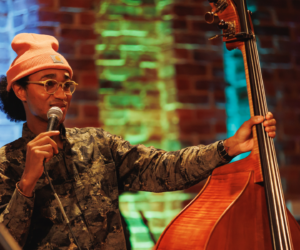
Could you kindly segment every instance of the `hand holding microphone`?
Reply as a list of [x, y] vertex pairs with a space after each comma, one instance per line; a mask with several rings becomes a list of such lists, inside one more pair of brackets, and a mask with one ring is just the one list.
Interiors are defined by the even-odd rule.
[[32, 140], [27, 145], [25, 168], [23, 174], [19, 183], [19, 187], [24, 194], [29, 197], [33, 196], [33, 191], [36, 184], [39, 179], [43, 173], [44, 169], [43, 165], [44, 159], [47, 163], [53, 156], [53, 155], [58, 153], [58, 147], [55, 141], [50, 137], [54, 136], [59, 135], [60, 131], [50, 131], [56, 128], [58, 124], [61, 119], [63, 114], [60, 108], [56, 107], [49, 108], [47, 115], [48, 119], [48, 123], [47, 132], [41, 133]]

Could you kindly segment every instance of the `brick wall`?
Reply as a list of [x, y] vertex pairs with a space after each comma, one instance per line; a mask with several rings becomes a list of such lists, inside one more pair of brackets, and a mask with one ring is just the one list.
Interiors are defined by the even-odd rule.
[[74, 79], [79, 85], [73, 96], [65, 125], [68, 127], [80, 127], [93, 126], [97, 127], [101, 125], [99, 118], [99, 110], [98, 106], [99, 98], [98, 92], [99, 86], [95, 64], [95, 48], [97, 37], [94, 31], [95, 14], [95, 10], [98, 2], [93, 0], [79, 0], [75, 1], [65, 0], [39, 0], [38, 23], [39, 32], [43, 34], [48, 34], [56, 37], [60, 44], [59, 51], [68, 61], [74, 72]]

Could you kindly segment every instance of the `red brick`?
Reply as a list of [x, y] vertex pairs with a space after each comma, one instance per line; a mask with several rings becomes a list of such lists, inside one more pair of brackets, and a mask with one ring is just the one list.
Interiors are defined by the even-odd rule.
[[286, 64], [291, 63], [291, 57], [290, 55], [282, 54], [269, 54], [263, 55], [263, 53], [260, 57], [261, 62], [266, 63], [277, 63], [281, 64], [284, 63]]
[[81, 76], [81, 81], [80, 83], [85, 86], [88, 87], [94, 87], [99, 88], [99, 81], [95, 72], [89, 72], [91, 73], [86, 73]]
[[95, 70], [95, 63], [93, 59], [69, 59], [68, 61], [73, 70]]
[[177, 75], [202, 75], [206, 74], [206, 67], [202, 65], [190, 64], [176, 64], [175, 66]]
[[91, 55], [91, 56], [95, 54], [95, 45], [93, 44], [83, 44], [82, 46], [81, 44], [80, 50], [80, 54], [83, 55]]
[[186, 30], [187, 28], [187, 24], [185, 20], [176, 20], [176, 19], [172, 21], [172, 28], [176, 30]]
[[83, 40], [96, 39], [96, 36], [94, 32], [94, 29], [75, 29], [63, 28], [61, 31], [61, 37], [64, 38], [71, 39], [74, 41], [79, 40]]
[[220, 90], [224, 91], [226, 83], [222, 80], [200, 80], [195, 82], [195, 88], [198, 90]]
[[192, 24], [192, 29], [195, 31], [205, 32], [210, 31], [214, 31], [218, 33], [221, 33], [221, 31], [218, 27], [217, 25], [212, 24], [208, 24], [204, 21], [193, 21]]
[[95, 13], [80, 13], [79, 16], [80, 24], [85, 25], [90, 25], [94, 24], [96, 20], [95, 15]]
[[278, 8], [286, 8], [288, 7], [287, 2], [288, 1], [276, 0], [263, 0], [265, 1], [257, 0], [252, 0], [252, 3], [256, 5], [254, 6], [261, 7]]
[[98, 106], [94, 105], [84, 105], [83, 108], [83, 113], [84, 117], [98, 117], [99, 115], [99, 110]]
[[194, 120], [195, 120], [195, 110], [193, 109], [177, 109], [176, 111], [180, 122], [188, 122]]
[[63, 24], [72, 24], [73, 22], [73, 14], [65, 12], [58, 12], [41, 10], [38, 13], [38, 17], [39, 21], [48, 21], [59, 22]]
[[277, 11], [277, 17], [280, 22], [295, 23], [300, 23], [299, 13], [292, 11], [285, 11], [279, 10], [281, 11]]
[[284, 132], [286, 135], [293, 136], [300, 136], [299, 124], [284, 124]]
[[225, 104], [226, 100], [225, 99], [225, 93], [222, 91], [215, 91], [214, 94], [214, 99], [215, 103], [220, 104]]
[[71, 103], [71, 104], [67, 112], [67, 114], [66, 118], [68, 119], [72, 118], [77, 117], [79, 112], [78, 107], [78, 105], [75, 105]]
[[290, 37], [290, 31], [288, 27], [268, 26], [254, 25], [254, 28], [256, 35], [263, 36], [271, 36], [276, 35], [286, 37]]
[[300, 75], [300, 72], [298, 70], [290, 69], [279, 69], [277, 70], [279, 78], [279, 79], [283, 81], [294, 81], [298, 79], [299, 79]]
[[223, 53], [221, 52], [210, 51], [206, 50], [207, 51], [200, 50], [202, 51], [195, 51], [193, 52], [195, 61], [206, 62], [223, 63]]
[[39, 7], [50, 8], [54, 7], [55, 4], [55, 0], [38, 0]]
[[222, 66], [213, 66], [212, 72], [214, 77], [219, 77], [224, 78], [224, 67]]
[[274, 78], [274, 71], [275, 70], [271, 69], [262, 68], [262, 75], [264, 80], [267, 81], [272, 81]]
[[272, 22], [272, 16], [270, 10], [266, 10], [266, 11], [261, 10], [259, 11], [255, 11], [252, 15], [253, 22], [254, 20], [263, 21]]
[[190, 83], [188, 78], [178, 78], [177, 76], [176, 83], [177, 90], [189, 90], [190, 88]]
[[195, 133], [199, 135], [208, 135], [212, 133], [212, 129], [211, 124], [207, 123], [192, 124], [190, 123], [188, 124], [183, 124], [178, 127], [180, 127], [180, 131], [184, 134], [190, 134]]
[[207, 38], [203, 35], [198, 35], [184, 34], [174, 33], [175, 43], [182, 44], [196, 44], [203, 45], [207, 44]]
[[99, 97], [98, 94], [99, 93], [94, 91], [88, 90], [76, 90], [73, 95], [73, 101], [98, 101]]
[[179, 92], [178, 97], [178, 101], [182, 103], [186, 103], [201, 104], [207, 104], [209, 103], [209, 99], [208, 95], [200, 95], [184, 94], [180, 94]]
[[55, 27], [41, 26], [39, 26], [38, 29], [40, 34], [51, 35], [51, 36], [55, 36]]
[[290, 53], [294, 52], [299, 55], [300, 55], [300, 42], [296, 41], [284, 41], [280, 40], [279, 42], [278, 40], [278, 47], [280, 50], [281, 51], [289, 52]]
[[295, 8], [300, 9], [300, 1], [298, 0], [292, 0], [292, 4], [293, 8]]
[[226, 123], [224, 122], [219, 122], [215, 124], [215, 132], [218, 133], [226, 133], [227, 131]]
[[226, 118], [226, 111], [222, 109], [200, 109], [196, 110], [196, 115], [197, 119], [204, 120], [220, 120], [224, 121]]
[[175, 54], [176, 58], [181, 59], [188, 59], [189, 57], [189, 50], [185, 49], [174, 49]]
[[63, 7], [67, 7], [80, 8], [89, 9], [93, 9], [93, 6], [95, 1], [93, 0], [60, 0], [60, 6]]
[[195, 17], [203, 16], [205, 14], [205, 10], [201, 7], [191, 6], [179, 5], [175, 5], [173, 8], [173, 13], [178, 16], [197, 16]]
[[63, 54], [75, 54], [75, 44], [71, 42], [60, 42], [59, 45], [59, 52]]
[[261, 48], [265, 48], [263, 49], [267, 48], [269, 49], [274, 47], [273, 40], [271, 37], [263, 37], [259, 38], [260, 49]]

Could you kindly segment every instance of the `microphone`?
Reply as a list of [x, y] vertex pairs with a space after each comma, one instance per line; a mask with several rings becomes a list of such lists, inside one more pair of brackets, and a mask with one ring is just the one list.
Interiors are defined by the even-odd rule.
[[55, 130], [59, 122], [62, 118], [63, 114], [62, 110], [58, 107], [51, 107], [47, 113], [47, 114], [48, 121], [47, 132], [50, 131]]

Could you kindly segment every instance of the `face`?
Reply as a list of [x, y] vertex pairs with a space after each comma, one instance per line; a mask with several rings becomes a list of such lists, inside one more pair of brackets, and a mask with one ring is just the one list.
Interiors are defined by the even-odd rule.
[[[64, 120], [71, 101], [72, 95], [66, 95], [61, 86], [58, 89], [54, 94], [48, 94], [45, 90], [43, 85], [35, 84], [28, 84], [26, 92], [26, 106], [25, 108], [26, 112], [31, 114], [26, 114], [28, 121], [29, 116], [34, 116], [41, 119], [46, 122], [48, 121], [47, 116], [47, 112], [52, 106], [56, 106], [60, 108], [63, 112], [63, 116], [60, 122], [61, 124]], [[35, 73], [29, 76], [29, 81], [44, 81], [48, 79], [53, 79], [59, 82], [64, 82], [70, 79], [70, 75], [69, 75], [68, 71], [60, 69], [47, 69]]]

